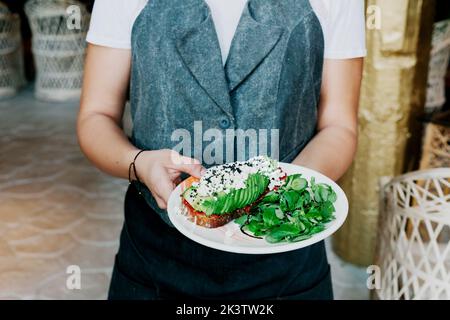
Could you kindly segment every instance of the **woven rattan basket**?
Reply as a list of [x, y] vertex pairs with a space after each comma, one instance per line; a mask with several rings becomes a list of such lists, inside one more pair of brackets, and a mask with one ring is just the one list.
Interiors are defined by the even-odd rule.
[[435, 168], [446, 167], [450, 167], [450, 109], [449, 111], [443, 112], [435, 113], [432, 118], [426, 121], [424, 138], [423, 141], [422, 155], [420, 165], [420, 170]]
[[375, 291], [375, 298], [388, 300], [438, 299], [450, 300], [450, 168], [445, 168], [421, 171], [404, 175], [393, 179], [383, 187], [379, 231], [375, 264], [381, 268], [381, 281], [379, 290]]
[[450, 167], [450, 127], [448, 127], [436, 124], [431, 123], [427, 124], [424, 141], [423, 151], [423, 155], [421, 161], [421, 169], [444, 167]]
[[21, 34], [20, 31], [20, 20], [19, 16], [15, 14], [11, 14], [7, 7], [0, 2], [0, 98], [6, 98], [15, 95], [19, 88], [25, 84]]
[[[85, 39], [89, 23], [89, 15], [84, 5], [76, 1], [68, 0], [29, 0], [24, 7], [29, 20], [33, 35], [33, 51], [37, 72], [35, 91], [37, 98], [44, 100], [57, 101], [62, 101], [78, 99], [81, 91], [82, 77], [85, 54]], [[68, 22], [69, 16], [67, 10], [70, 6], [76, 5], [79, 9], [81, 22], [81, 28], [68, 28]]]

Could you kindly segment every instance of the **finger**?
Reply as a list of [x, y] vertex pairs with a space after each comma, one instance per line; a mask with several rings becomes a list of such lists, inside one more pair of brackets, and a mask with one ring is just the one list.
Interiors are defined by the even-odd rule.
[[201, 164], [198, 160], [187, 157], [181, 156], [180, 157], [177, 162], [173, 164], [172, 168], [178, 171], [183, 172], [195, 177], [199, 178], [203, 175], [206, 170]]
[[167, 209], [167, 205], [160, 197], [154, 196], [155, 200], [156, 201], [159, 208], [164, 210]]
[[175, 186], [172, 180], [166, 175], [161, 177], [160, 183], [158, 183], [157, 192], [158, 196], [160, 199], [164, 204], [166, 207], [169, 198], [171, 194], [175, 187]]
[[177, 165], [189, 164], [196, 165], [201, 164], [199, 163], [201, 162], [194, 158], [183, 156], [177, 152], [173, 150], [170, 150], [169, 157], [170, 155], [170, 163]]
[[156, 189], [155, 191], [151, 190], [150, 191], [157, 204], [159, 208], [164, 209], [166, 208], [166, 204], [162, 198], [157, 194]]
[[175, 181], [177, 178], [181, 176], [181, 174], [179, 170], [172, 169], [168, 169], [167, 171], [170, 179], [173, 181]]
[[181, 172], [177, 170], [173, 169], [168, 169], [168, 174], [171, 181], [173, 181], [173, 182], [175, 186], [182, 182]]
[[177, 185], [183, 181], [183, 177], [181, 176], [181, 172], [178, 170], [173, 169], [169, 169], [168, 172], [170, 180], [172, 180], [175, 185]]
[[197, 159], [180, 155], [180, 154], [172, 150], [171, 149], [170, 156], [171, 168], [181, 172], [183, 172], [196, 177], [199, 178], [203, 175], [206, 170]]
[[197, 178], [200, 178], [204, 173], [206, 169], [202, 167], [203, 166], [199, 164], [195, 165], [185, 164], [184, 165], [180, 165], [176, 166], [176, 169], [180, 171], [188, 174]]
[[177, 177], [173, 180], [175, 185], [177, 185], [181, 183], [182, 181], [181, 177], [179, 176]]

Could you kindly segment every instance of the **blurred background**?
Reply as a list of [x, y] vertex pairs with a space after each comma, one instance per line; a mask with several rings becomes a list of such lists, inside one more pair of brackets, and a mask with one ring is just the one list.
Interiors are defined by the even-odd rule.
[[[360, 105], [360, 146], [354, 165], [340, 182], [349, 197], [351, 210], [346, 225], [327, 243], [336, 299], [450, 299], [450, 105], [449, 101], [450, 79], [449, 65], [450, 49], [450, 2], [445, 0], [367, 0], [367, 55]], [[85, 38], [89, 23], [89, 15], [94, 1], [40, 0], [0, 0], [0, 299], [105, 299], [123, 217], [122, 208], [127, 182], [111, 178], [99, 172], [86, 161], [77, 146], [75, 125], [85, 52]], [[82, 290], [68, 290], [66, 268], [71, 265], [79, 265], [82, 271]], [[81, 18], [80, 25], [69, 21], [78, 14]], [[129, 128], [129, 119], [124, 119], [124, 127]], [[77, 9], [67, 10], [73, 4]]]

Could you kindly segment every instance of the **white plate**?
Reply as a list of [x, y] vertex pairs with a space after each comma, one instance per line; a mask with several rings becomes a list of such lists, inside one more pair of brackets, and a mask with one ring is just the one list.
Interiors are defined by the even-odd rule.
[[290, 164], [284, 163], [280, 163], [280, 167], [289, 175], [301, 173], [309, 182], [311, 177], [315, 177], [317, 183], [325, 183], [331, 185], [337, 195], [337, 200], [335, 204], [336, 211], [334, 220], [328, 223], [325, 230], [317, 234], [306, 240], [294, 243], [289, 243], [285, 242], [272, 244], [263, 239], [256, 239], [243, 234], [240, 230], [239, 225], [233, 222], [221, 227], [212, 229], [199, 226], [188, 220], [186, 216], [181, 213], [184, 206], [181, 199], [181, 195], [185, 187], [182, 183], [173, 191], [169, 199], [168, 206], [168, 211], [169, 217], [174, 226], [185, 236], [194, 241], [211, 248], [234, 253], [249, 254], [270, 254], [290, 251], [306, 247], [318, 242], [328, 237], [338, 230], [345, 221], [348, 213], [348, 201], [344, 192], [335, 182], [323, 175], [313, 170]]

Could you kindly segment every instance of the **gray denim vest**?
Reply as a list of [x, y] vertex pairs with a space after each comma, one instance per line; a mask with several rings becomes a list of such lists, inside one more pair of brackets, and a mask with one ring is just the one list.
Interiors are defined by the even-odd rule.
[[[215, 128], [225, 136], [229, 129], [255, 130], [278, 130], [278, 159], [283, 162], [291, 162], [316, 133], [317, 109], [321, 86], [324, 48], [322, 28], [308, 0], [249, 0], [243, 12], [233, 40], [225, 66], [223, 66], [220, 47], [209, 7], [204, 0], [150, 0], [133, 25], [132, 41], [131, 108], [134, 125], [132, 141], [137, 148], [153, 150], [174, 148], [179, 142], [173, 139], [173, 132], [182, 129], [194, 136], [194, 122], [202, 121], [203, 130]], [[146, 186], [137, 185], [146, 200], [165, 222], [171, 225], [166, 212], [159, 209]], [[243, 147], [234, 143], [235, 150]], [[196, 156], [195, 151], [188, 156]]]

